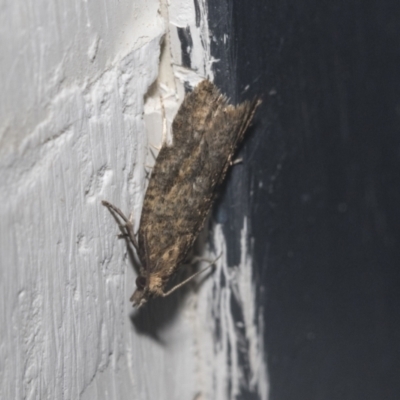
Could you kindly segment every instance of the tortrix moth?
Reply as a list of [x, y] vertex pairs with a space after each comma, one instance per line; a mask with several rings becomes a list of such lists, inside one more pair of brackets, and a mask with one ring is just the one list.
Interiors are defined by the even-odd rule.
[[124, 222], [123, 228], [136, 250], [141, 263], [139, 275], [136, 280], [136, 289], [131, 298], [134, 304], [139, 307], [152, 297], [165, 296], [169, 294], [192, 277], [171, 289], [167, 290], [168, 282], [182, 264], [204, 224], [211, 207], [216, 197], [217, 191], [224, 179], [238, 145], [240, 144], [257, 108], [261, 102], [259, 99], [244, 102], [236, 106], [230, 105], [226, 97], [222, 95], [216, 86], [208, 80], [204, 80], [189, 94], [185, 98], [176, 115], [172, 125], [173, 145], [163, 144], [153, 169], [144, 200], [137, 240], [131, 223], [118, 208], [105, 201], [102, 202], [115, 216], [119, 215]]

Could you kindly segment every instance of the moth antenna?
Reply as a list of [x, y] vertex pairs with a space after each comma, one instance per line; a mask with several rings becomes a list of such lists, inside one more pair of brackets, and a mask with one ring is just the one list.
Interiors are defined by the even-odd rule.
[[[182, 282], [178, 284], [172, 288], [167, 292], [162, 294], [162, 297], [166, 297], [168, 296], [189, 282], [197, 276], [201, 274], [209, 269], [213, 266], [215, 265], [216, 261], [220, 258], [222, 254], [220, 254], [217, 258], [206, 267], [203, 269], [193, 274]], [[205, 260], [208, 261], [210, 260]]]
[[126, 229], [129, 238], [137, 253], [139, 251], [139, 247], [133, 229], [133, 224], [131, 220], [126, 217], [120, 209], [112, 204], [105, 200], [103, 200], [102, 203], [104, 206], [108, 208], [111, 213], [115, 218], [115, 214], [117, 214], [125, 223], [125, 225], [120, 224], [118, 218], [117, 220], [119, 225]]

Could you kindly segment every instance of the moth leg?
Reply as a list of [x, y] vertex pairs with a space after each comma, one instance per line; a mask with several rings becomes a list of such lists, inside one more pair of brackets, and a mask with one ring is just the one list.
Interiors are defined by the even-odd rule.
[[[156, 146], [150, 143], [149, 145], [154, 149], [157, 151], [160, 151], [161, 150], [161, 146]], [[155, 160], [155, 157], [156, 159], [155, 154], [150, 150], [152, 149], [149, 149], [151, 152]]]
[[230, 166], [233, 166], [239, 164], [243, 162], [243, 159], [241, 158], [237, 158], [237, 159], [230, 161]]
[[131, 220], [126, 217], [120, 209], [107, 201], [103, 200], [102, 203], [105, 207], [107, 207], [112, 215], [117, 215], [123, 220], [125, 224], [123, 225], [121, 224], [123, 228], [127, 231], [129, 239], [137, 252], [139, 248], [138, 243], [135, 237], [133, 229], [133, 224]]
[[[157, 157], [156, 155], [150, 147], [149, 150], [149, 151], [152, 156], [154, 160], [155, 161]], [[161, 147], [159, 148], [151, 144], [149, 145], [158, 151], [160, 151]], [[152, 168], [151, 166], [150, 168]]]
[[[117, 236], [120, 238], [124, 238], [129, 237], [130, 239], [130, 236], [129, 235], [125, 233], [121, 233], [121, 234]], [[129, 217], [129, 221], [132, 227], [133, 225], [133, 212], [132, 212]], [[122, 226], [125, 228], [126, 230], [126, 226]]]
[[[208, 266], [201, 270], [193, 274], [182, 282], [176, 285], [168, 291], [162, 294], [162, 297], [166, 297], [168, 296], [187, 283], [199, 275], [208, 270], [213, 266], [214, 266], [217, 260], [221, 257], [222, 253], [213, 261], [208, 265]], [[203, 260], [206, 261], [211, 261], [209, 260], [199, 258], [197, 261]]]
[[[146, 178], [149, 179], [150, 179], [151, 172], [154, 167], [154, 163], [153, 165], [150, 165], [146, 164], [145, 166], [145, 170]], [[153, 151], [149, 148], [149, 151], [152, 156], [154, 160], [155, 162], [157, 158]], [[156, 147], [150, 144], [150, 146], [155, 147], [157, 149]]]
[[[148, 166], [146, 165], [144, 169], [145, 175], [146, 175], [146, 179], [148, 179], [149, 180], [151, 175], [151, 171], [147, 170], [150, 169], [150, 170], [154, 167], [152, 166]], [[147, 168], [149, 169], [146, 169]]]

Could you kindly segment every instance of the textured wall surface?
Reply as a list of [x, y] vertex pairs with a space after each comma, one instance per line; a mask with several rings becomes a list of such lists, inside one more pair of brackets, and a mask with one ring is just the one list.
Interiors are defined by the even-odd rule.
[[[134, 313], [128, 300], [133, 290], [135, 275], [124, 242], [117, 239], [117, 225], [99, 201], [106, 199], [133, 213], [137, 223], [147, 182], [145, 164], [150, 160], [148, 144], [159, 145], [162, 130], [159, 91], [164, 97], [167, 122], [171, 120], [183, 93], [182, 81], [193, 82], [212, 74], [205, 4], [173, 0], [169, 7], [154, 0], [55, 3], [19, 0], [9, 3], [0, 16], [0, 41], [1, 45], [0, 82], [3, 89], [0, 95], [0, 396], [5, 399], [186, 399], [195, 398], [224, 399], [239, 394], [245, 367], [253, 389], [266, 399], [267, 386], [261, 336], [256, 323], [250, 264], [244, 230], [240, 265], [228, 269], [222, 256], [216, 273], [199, 287], [188, 287], [163, 302], [150, 305], [144, 312]], [[245, 309], [245, 327], [234, 327], [229, 304], [233, 295]], [[238, 358], [239, 349], [245, 341], [249, 351], [249, 363], [243, 366]], [[224, 239], [218, 226], [214, 233], [217, 253], [224, 250]]]

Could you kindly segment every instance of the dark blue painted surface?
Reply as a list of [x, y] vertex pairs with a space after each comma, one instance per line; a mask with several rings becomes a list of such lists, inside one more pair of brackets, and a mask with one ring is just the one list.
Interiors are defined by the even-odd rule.
[[[238, 242], [244, 214], [249, 217], [250, 234], [254, 239], [255, 278], [260, 280], [259, 304], [264, 311], [266, 329], [265, 338], [271, 384], [271, 400], [396, 400], [400, 398], [400, 34], [400, 3], [388, 0], [363, 2], [357, 1], [279, 0], [209, 2], [211, 28], [217, 39], [213, 44], [213, 54], [222, 61], [216, 65], [216, 83], [236, 101], [261, 94], [264, 101], [250, 136], [242, 150], [245, 163], [234, 168], [216, 213], [225, 216], [230, 262], [234, 265], [240, 256]], [[254, 398], [244, 387], [242, 399]], [[230, 38], [225, 46], [222, 39], [226, 32]]]

